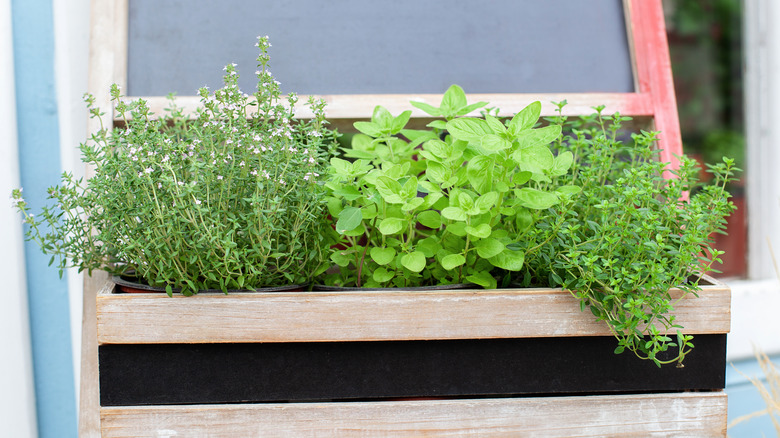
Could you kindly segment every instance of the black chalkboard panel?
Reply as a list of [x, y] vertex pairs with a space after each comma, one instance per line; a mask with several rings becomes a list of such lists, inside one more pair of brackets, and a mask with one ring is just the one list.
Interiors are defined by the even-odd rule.
[[658, 369], [652, 362], [639, 360], [630, 353], [613, 355], [616, 343], [613, 337], [544, 338], [418, 341], [227, 344], [107, 344], [99, 346], [100, 401], [102, 406], [146, 405], [373, 399], [405, 397], [478, 397], [652, 392], [723, 389], [725, 382], [726, 334], [696, 336], [696, 348], [686, 357], [684, 369], [670, 364]]
[[634, 81], [622, 0], [247, 0], [129, 0], [127, 94], [133, 96], [164, 96], [173, 91], [180, 95], [194, 95], [200, 86], [220, 87], [223, 66], [235, 61], [242, 76], [239, 86], [248, 93], [254, 90], [256, 49], [254, 44], [258, 35], [271, 36], [271, 70], [281, 83], [283, 91], [295, 91], [301, 94], [384, 94], [441, 93], [454, 82], [470, 93], [515, 93], [634, 92]]

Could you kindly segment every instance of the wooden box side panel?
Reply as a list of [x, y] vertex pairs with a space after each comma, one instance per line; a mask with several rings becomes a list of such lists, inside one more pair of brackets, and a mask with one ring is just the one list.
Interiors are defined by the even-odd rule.
[[207, 405], [103, 408], [100, 413], [103, 437], [182, 436], [234, 437], [241, 436], [288, 437], [323, 437], [462, 436], [504, 437], [508, 436], [583, 437], [602, 437], [607, 436], [726, 437], [727, 397], [724, 392], [605, 396], [464, 400], [447, 400], [350, 403], [308, 403], [236, 405]]
[[[589, 311], [581, 312], [578, 301], [567, 292], [557, 289], [520, 289], [407, 292], [361, 292], [247, 293], [224, 296], [220, 294], [170, 298], [164, 294], [113, 294], [107, 289], [97, 297], [98, 342], [102, 344], [121, 343], [308, 342], [546, 337], [571, 336], [611, 336], [605, 323], [597, 321]], [[730, 329], [730, 289], [721, 284], [703, 287], [698, 298], [690, 295], [682, 298], [675, 305], [677, 320], [689, 334], [727, 333]], [[679, 297], [681, 292], [673, 290], [671, 295]]]

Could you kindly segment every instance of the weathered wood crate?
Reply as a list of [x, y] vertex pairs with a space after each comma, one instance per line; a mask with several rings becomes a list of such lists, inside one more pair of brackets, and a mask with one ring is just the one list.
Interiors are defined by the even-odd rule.
[[711, 279], [697, 297], [685, 296], [676, 305], [676, 316], [696, 345], [682, 369], [670, 365], [660, 369], [629, 354], [614, 355], [615, 342], [604, 323], [595, 322], [590, 312], [581, 312], [573, 296], [559, 289], [530, 289], [364, 292], [292, 292], [219, 294], [169, 298], [163, 294], [115, 294], [111, 283], [98, 293], [97, 306], [101, 415], [101, 433], [106, 437], [169, 436], [533, 436], [725, 436], [727, 400], [724, 392], [726, 335], [730, 328], [730, 289]]

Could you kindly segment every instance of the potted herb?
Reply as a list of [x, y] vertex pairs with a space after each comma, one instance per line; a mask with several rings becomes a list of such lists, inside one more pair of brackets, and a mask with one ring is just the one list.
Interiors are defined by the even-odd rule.
[[[186, 295], [209, 289], [230, 290], [305, 283], [323, 266], [322, 226], [326, 226], [325, 191], [319, 180], [326, 172], [327, 150], [335, 135], [325, 127], [323, 102], [308, 101], [316, 117], [306, 121], [294, 120], [295, 94], [282, 98], [278, 84], [268, 69], [268, 37], [257, 39], [260, 48], [257, 91], [251, 97], [238, 90], [235, 65], [225, 66], [224, 87], [212, 93], [206, 87], [199, 90], [202, 106], [191, 121], [173, 103], [167, 115], [153, 115], [144, 100], [124, 102], [116, 85], [110, 91], [123, 125], [112, 130], [102, 129], [81, 145], [84, 161], [95, 168], [95, 176], [84, 182], [64, 173], [61, 185], [50, 189], [49, 198], [55, 201], [35, 217], [21, 196], [21, 189], [13, 192], [14, 204], [23, 214], [28, 225], [27, 238], [36, 241], [61, 269], [72, 266], [89, 271], [102, 268], [117, 275], [131, 272], [144, 283], [165, 289], [169, 295], [176, 289]], [[86, 96], [92, 118], [101, 115], [90, 96]]]
[[483, 118], [461, 117], [487, 103], [468, 105], [464, 91], [453, 85], [445, 93], [439, 108], [419, 103], [414, 104], [432, 115], [446, 118], [429, 123], [429, 130], [406, 130], [411, 111], [394, 116], [381, 106], [376, 107], [371, 122], [356, 122], [354, 127], [362, 133], [355, 136], [345, 154], [351, 161], [332, 157], [328, 184], [330, 214], [336, 219], [332, 260], [339, 268], [323, 278], [326, 285], [365, 287], [410, 287], [462, 283], [472, 283], [491, 290], [497, 286], [495, 270], [520, 271], [528, 248], [523, 249], [517, 239], [534, 224], [534, 213], [569, 201], [580, 190], [576, 186], [555, 184], [552, 178], [567, 173], [574, 156], [569, 152], [554, 156], [549, 145], [560, 136], [560, 126], [535, 127], [541, 111], [540, 102], [534, 102], [505, 123], [487, 113]]
[[[605, 321], [618, 340], [617, 353], [628, 350], [657, 364], [677, 363], [680, 367], [693, 346], [691, 335], [683, 335], [673, 313], [676, 298], [669, 294], [673, 287], [693, 296], [699, 291], [703, 272], [713, 271], [723, 252], [713, 248], [713, 236], [725, 230], [726, 218], [734, 209], [727, 188], [737, 170], [732, 159], [724, 158], [721, 163], [707, 166], [712, 178], [707, 184], [700, 181], [700, 171], [695, 160], [682, 155], [678, 169], [671, 169], [656, 159], [657, 151], [652, 149], [657, 133], [642, 131], [627, 136], [622, 124], [631, 119], [620, 115], [602, 116], [603, 106], [592, 116], [570, 121], [561, 116], [552, 118], [551, 122], [564, 128], [564, 135], [556, 141], [555, 148], [559, 154], [573, 154], [572, 172], [557, 176], [558, 184], [575, 184], [582, 188], [582, 194], [566, 209], [552, 209], [538, 218], [538, 227], [529, 229], [525, 239], [519, 239], [522, 248], [542, 242], [538, 251], [529, 252], [522, 270], [512, 277], [522, 286], [545, 285], [570, 290], [579, 301], [582, 309], [588, 308], [599, 321]], [[559, 115], [566, 101], [558, 104]], [[554, 239], [546, 232], [555, 229]]]

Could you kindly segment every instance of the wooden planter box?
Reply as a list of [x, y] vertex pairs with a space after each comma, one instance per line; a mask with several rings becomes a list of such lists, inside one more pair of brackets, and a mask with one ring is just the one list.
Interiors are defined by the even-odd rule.
[[575, 298], [560, 289], [522, 289], [401, 292], [295, 292], [220, 294], [170, 298], [163, 294], [115, 294], [111, 283], [97, 294], [101, 422], [102, 436], [395, 436], [399, 435], [572, 436], [649, 435], [726, 436], [725, 366], [726, 334], [730, 328], [730, 289], [712, 279], [696, 297], [685, 297], [676, 304], [676, 316], [696, 345], [683, 368], [659, 367], [628, 354], [613, 355], [616, 342], [603, 323], [596, 322], [589, 312], [580, 312]]

